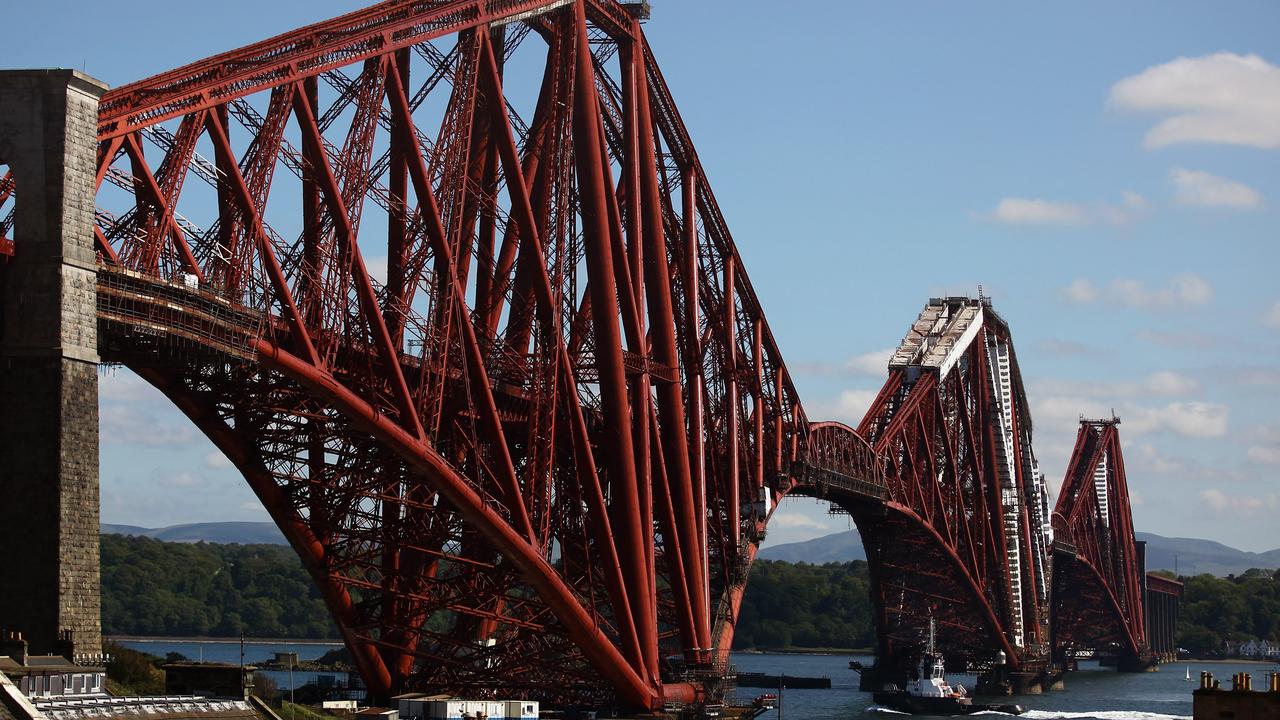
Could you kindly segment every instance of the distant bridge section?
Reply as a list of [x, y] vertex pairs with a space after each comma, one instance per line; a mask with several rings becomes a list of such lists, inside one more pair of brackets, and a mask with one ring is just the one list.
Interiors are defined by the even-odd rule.
[[1177, 657], [1176, 629], [1180, 604], [1185, 589], [1183, 582], [1149, 571], [1145, 577], [1146, 582], [1144, 592], [1144, 611], [1147, 635], [1151, 651], [1155, 658], [1162, 662], [1174, 661]]
[[[1077, 440], [1053, 515], [1053, 530], [1059, 541], [1055, 546], [1053, 620], [1055, 657], [1067, 661], [1077, 652], [1088, 650], [1115, 660], [1121, 669], [1138, 669], [1154, 664], [1144, 601], [1148, 581], [1141, 545], [1135, 541], [1126, 475], [1118, 432], [1119, 418], [1099, 420], [1081, 419]], [[1163, 645], [1172, 645], [1164, 604], [1160, 602], [1162, 614], [1158, 624]], [[1167, 583], [1156, 581], [1162, 591]]]
[[867, 549], [878, 638], [877, 667], [863, 675], [864, 688], [904, 679], [911, 670], [931, 618], [937, 622], [939, 645], [950, 661], [981, 667], [1004, 666], [1015, 685], [1044, 673], [1048, 658], [1048, 516], [1044, 482], [1031, 448], [1032, 425], [1008, 326], [985, 298], [954, 297], [930, 299], [890, 360], [888, 380], [856, 432], [835, 423], [811, 424], [806, 466], [792, 492], [828, 499], [853, 517]]

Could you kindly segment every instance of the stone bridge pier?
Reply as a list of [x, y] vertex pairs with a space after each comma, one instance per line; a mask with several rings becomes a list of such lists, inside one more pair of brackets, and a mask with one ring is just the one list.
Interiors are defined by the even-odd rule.
[[14, 256], [0, 259], [0, 545], [6, 558], [0, 565], [0, 627], [24, 633], [33, 653], [65, 653], [68, 632], [78, 655], [101, 653], [99, 510], [96, 278], [94, 227], [98, 103], [107, 86], [79, 71], [57, 70], [0, 71], [0, 163], [12, 171], [15, 182]]

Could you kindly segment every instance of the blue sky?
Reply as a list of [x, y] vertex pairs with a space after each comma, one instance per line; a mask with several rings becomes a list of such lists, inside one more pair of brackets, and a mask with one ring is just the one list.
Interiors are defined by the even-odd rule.
[[[1054, 488], [1061, 480], [1078, 415], [1120, 414], [1137, 529], [1166, 535], [1206, 537], [1249, 550], [1280, 548], [1280, 294], [1277, 207], [1280, 197], [1280, 7], [1272, 3], [983, 3], [739, 2], [654, 0], [648, 33], [811, 417], [856, 421], [884, 378], [885, 358], [930, 295], [975, 292], [980, 283], [1013, 328], [1035, 422], [1037, 452]], [[105, 6], [57, 0], [7, 13], [7, 67], [76, 66], [116, 86], [360, 6], [358, 2], [161, 3], [150, 0]], [[206, 440], [138, 379], [121, 370], [103, 378], [103, 520], [156, 526], [182, 522], [266, 518], [253, 496]], [[770, 529], [769, 543], [808, 538], [848, 527], [814, 502], [786, 502]]]

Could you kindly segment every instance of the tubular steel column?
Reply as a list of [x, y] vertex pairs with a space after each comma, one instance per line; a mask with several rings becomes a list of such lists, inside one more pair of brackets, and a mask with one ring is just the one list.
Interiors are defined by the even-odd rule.
[[15, 254], [3, 277], [3, 316], [0, 320], [0, 543], [10, 560], [0, 566], [0, 626], [25, 633], [34, 653], [69, 652], [63, 641], [69, 632], [77, 654], [100, 654], [98, 431], [96, 284], [94, 228], [98, 103], [107, 86], [74, 70], [0, 71], [0, 163], [10, 166], [16, 182]]

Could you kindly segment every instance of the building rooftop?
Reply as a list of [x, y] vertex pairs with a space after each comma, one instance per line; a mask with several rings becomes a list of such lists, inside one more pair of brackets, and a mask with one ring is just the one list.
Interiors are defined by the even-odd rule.
[[36, 706], [48, 720], [72, 720], [114, 718], [125, 720], [137, 719], [142, 720], [265, 720], [248, 702], [234, 699], [215, 699], [192, 696], [160, 696], [152, 697], [63, 698], [36, 701]]

